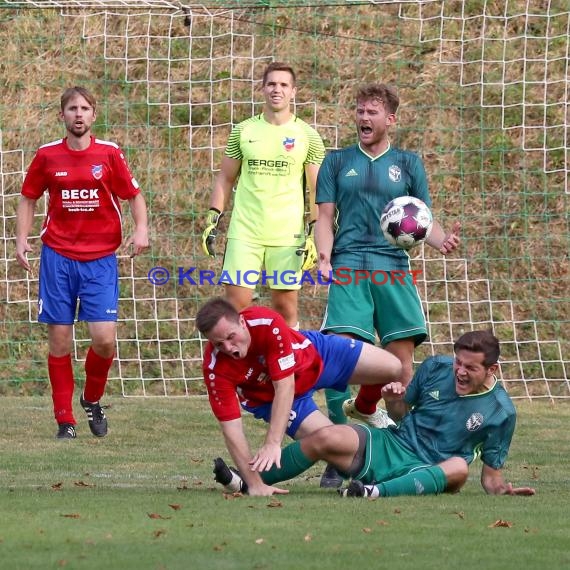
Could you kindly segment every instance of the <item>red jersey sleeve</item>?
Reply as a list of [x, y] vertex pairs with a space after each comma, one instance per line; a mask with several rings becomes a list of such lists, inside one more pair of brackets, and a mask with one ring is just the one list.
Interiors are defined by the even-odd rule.
[[140, 191], [138, 183], [132, 174], [128, 166], [123, 151], [116, 145], [110, 147], [110, 160], [113, 179], [112, 184], [112, 190], [121, 200], [128, 200], [137, 195]]
[[235, 382], [221, 374], [213, 369], [216, 357], [211, 345], [207, 345], [203, 363], [203, 375], [208, 394], [210, 405], [215, 417], [220, 421], [230, 421], [241, 417], [241, 410], [237, 394], [237, 389]]
[[49, 181], [44, 175], [45, 170], [44, 163], [45, 162], [41, 153], [37, 151], [29, 167], [25, 177], [21, 192], [27, 198], [35, 200], [39, 199], [48, 188]]

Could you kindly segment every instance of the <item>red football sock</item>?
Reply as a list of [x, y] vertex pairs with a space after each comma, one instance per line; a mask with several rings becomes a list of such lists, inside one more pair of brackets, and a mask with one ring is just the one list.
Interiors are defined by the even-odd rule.
[[72, 401], [74, 389], [74, 382], [73, 371], [70, 354], [60, 357], [56, 357], [50, 354], [48, 356], [48, 373], [52, 390], [52, 396], [55, 420], [60, 424], [65, 423], [76, 424], [72, 408]]
[[110, 358], [104, 358], [95, 353], [91, 346], [86, 357], [85, 367], [86, 379], [83, 394], [83, 398], [88, 402], [97, 404], [103, 395], [108, 378], [109, 371], [114, 359], [114, 356]]
[[371, 385], [362, 385], [360, 388], [355, 401], [355, 406], [358, 411], [365, 414], [372, 414], [376, 412], [378, 402], [382, 397], [381, 392], [383, 385], [379, 384], [375, 384]]

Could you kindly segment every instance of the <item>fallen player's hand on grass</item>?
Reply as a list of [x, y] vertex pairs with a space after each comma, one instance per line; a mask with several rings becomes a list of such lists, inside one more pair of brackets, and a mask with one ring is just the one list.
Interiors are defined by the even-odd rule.
[[268, 496], [275, 495], [288, 494], [290, 490], [283, 489], [273, 486], [264, 484], [260, 485], [248, 486], [248, 496]]
[[526, 496], [530, 496], [535, 495], [536, 492], [534, 488], [528, 487], [513, 487], [513, 484], [509, 482], [506, 484], [506, 488], [503, 494], [512, 495]]
[[265, 443], [257, 452], [249, 463], [251, 470], [260, 472], [265, 471], [269, 471], [273, 465], [279, 468], [281, 467], [281, 449], [280, 445], [268, 443]]

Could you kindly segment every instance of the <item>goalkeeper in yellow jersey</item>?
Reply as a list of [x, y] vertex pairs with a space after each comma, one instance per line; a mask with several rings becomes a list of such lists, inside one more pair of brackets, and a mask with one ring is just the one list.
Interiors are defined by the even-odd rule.
[[[215, 181], [202, 239], [204, 253], [212, 257], [216, 255], [216, 239], [219, 221], [228, 203], [233, 187], [237, 185], [224, 254], [223, 268], [219, 282], [225, 285], [226, 297], [239, 311], [251, 304], [258, 277], [259, 283], [270, 287], [273, 308], [281, 314], [289, 326], [298, 328], [298, 313], [297, 304], [302, 270], [310, 269], [316, 262], [316, 251], [311, 233], [316, 219], [315, 192], [317, 174], [325, 153], [324, 144], [316, 130], [294, 115], [290, 105], [296, 93], [296, 78], [294, 70], [287, 64], [275, 62], [268, 65], [263, 74], [262, 88], [265, 100], [263, 112], [236, 125], [229, 137], [219, 173]], [[305, 225], [305, 193], [307, 187], [308, 193], [309, 224]]]

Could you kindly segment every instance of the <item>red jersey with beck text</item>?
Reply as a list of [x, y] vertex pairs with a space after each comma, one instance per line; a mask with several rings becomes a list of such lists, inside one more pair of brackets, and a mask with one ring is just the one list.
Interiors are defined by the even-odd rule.
[[47, 191], [49, 195], [48, 212], [41, 231], [42, 241], [62, 256], [81, 261], [87, 261], [104, 257], [116, 251], [122, 240], [120, 199], [125, 200], [131, 199], [139, 193], [139, 186], [129, 170], [123, 153], [116, 144], [91, 137], [91, 144], [87, 149], [80, 151], [71, 150], [64, 138], [40, 147], [30, 165], [23, 184], [22, 193], [25, 197], [37, 200]]
[[207, 343], [203, 363], [203, 372], [211, 406], [214, 414], [219, 421], [228, 421], [239, 418], [241, 414], [238, 400], [250, 406], [255, 406], [274, 401], [273, 383], [294, 374], [295, 380], [295, 396], [303, 394], [314, 386], [323, 368], [322, 359], [312, 343], [299, 332], [290, 328], [279, 313], [265, 307], [248, 307], [241, 312], [251, 336], [251, 344], [245, 359], [235, 359], [215, 349], [211, 343]]

